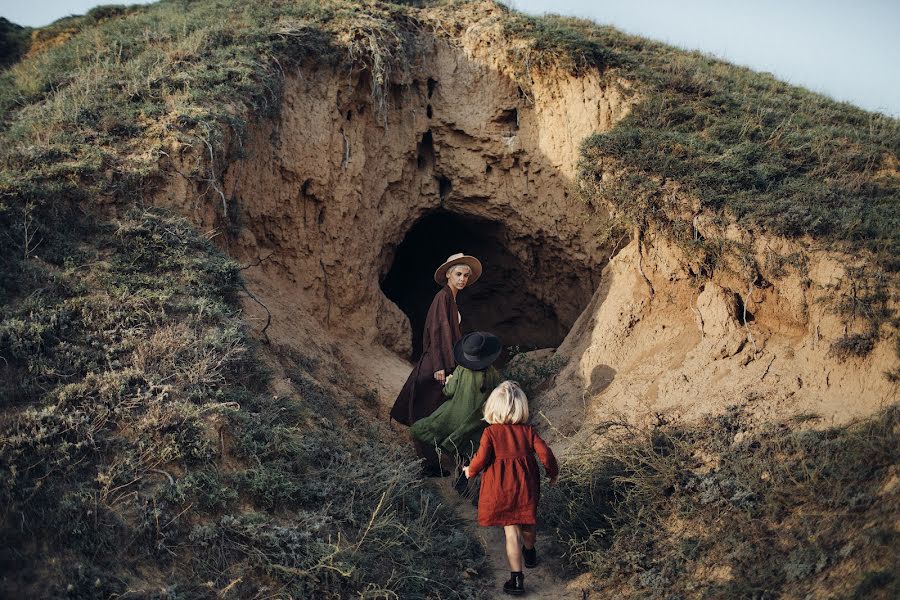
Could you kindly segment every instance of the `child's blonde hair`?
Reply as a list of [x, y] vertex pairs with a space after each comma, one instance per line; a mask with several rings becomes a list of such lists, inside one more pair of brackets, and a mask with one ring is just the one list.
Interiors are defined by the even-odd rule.
[[515, 424], [528, 422], [529, 416], [529, 407], [527, 397], [516, 381], [507, 380], [498, 385], [491, 393], [485, 402], [484, 411], [484, 420], [491, 424]]

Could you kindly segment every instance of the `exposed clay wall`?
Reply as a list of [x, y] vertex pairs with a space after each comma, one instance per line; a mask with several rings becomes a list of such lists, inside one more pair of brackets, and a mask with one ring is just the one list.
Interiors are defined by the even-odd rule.
[[[884, 376], [898, 362], [890, 339], [881, 341], [868, 357], [840, 359], [830, 351], [831, 343], [845, 333], [845, 323], [820, 299], [846, 284], [845, 269], [851, 260], [825, 251], [811, 253], [808, 269], [803, 273], [791, 272], [767, 282], [764, 288], [751, 288], [735, 274], [723, 271], [701, 285], [690, 275], [690, 260], [673, 244], [654, 236], [641, 246], [634, 240], [605, 267], [602, 281], [591, 302], [558, 351], [568, 362], [543, 401], [546, 412], [570, 434], [585, 424], [619, 417], [652, 423], [658, 416], [689, 419], [739, 406], [767, 421], [799, 414], [818, 415], [817, 425], [826, 426], [869, 414], [896, 401], [898, 387]], [[799, 245], [763, 236], [751, 243], [760, 264], [773, 247], [785, 255], [800, 250]], [[744, 305], [753, 318], [744, 323]]]
[[[245, 273], [254, 293], [268, 305], [274, 320], [270, 334], [282, 344], [334, 343], [351, 366], [391, 401], [409, 370], [400, 357], [409, 351], [410, 331], [407, 317], [383, 294], [378, 284], [389, 268], [397, 246], [420, 217], [438, 208], [496, 222], [496, 241], [516, 257], [530, 293], [552, 306], [564, 327], [574, 326], [559, 350], [568, 363], [539, 405], [562, 431], [579, 429], [585, 418], [600, 420], [616, 414], [651, 420], [658, 413], [688, 418], [742, 404], [765, 417], [811, 411], [834, 423], [868, 413], [896, 399], [896, 388], [882, 374], [897, 364], [891, 344], [883, 341], [868, 358], [841, 361], [829, 353], [830, 343], [843, 334], [843, 323], [818, 301], [826, 287], [842, 280], [842, 257], [814, 252], [807, 273], [773, 277], [765, 288], [753, 288], [725, 270], [701, 287], [690, 273], [690, 260], [664, 240], [650, 237], [642, 247], [635, 240], [617, 255], [599, 241], [609, 219], [574, 197], [573, 184], [580, 140], [608, 128], [627, 113], [630, 103], [617, 90], [628, 82], [606, 87], [597, 73], [535, 75], [524, 91], [517, 82], [490, 10], [471, 24], [447, 23], [454, 35], [423, 40], [421, 58], [390, 82], [385, 110], [376, 110], [366, 74], [309, 68], [287, 76], [280, 118], [256, 124], [242, 148], [244, 156], [225, 172], [223, 194], [231, 202], [229, 220], [235, 234], [218, 238], [233, 256], [250, 267]], [[218, 200], [209, 196], [193, 205], [185, 200], [198, 194], [175, 177], [159, 202], [181, 207], [206, 228], [223, 228]], [[771, 249], [785, 256], [796, 250], [786, 242], [733, 231], [762, 264]], [[248, 319], [264, 319], [258, 307], [248, 304]], [[742, 303], [755, 317], [744, 325]], [[492, 310], [502, 312], [505, 299], [499, 296]]]
[[[257, 124], [241, 149], [245, 157], [231, 165], [224, 177], [224, 195], [233, 199], [230, 219], [236, 235], [227, 242], [229, 252], [245, 264], [260, 264], [247, 272], [260, 271], [294, 295], [326, 327], [406, 353], [411, 335], [406, 317], [380, 292], [379, 281], [390, 267], [395, 247], [418, 219], [437, 208], [502, 223], [496, 240], [517, 258], [530, 293], [553, 308], [566, 329], [572, 325], [590, 298], [610, 249], [602, 246], [596, 232], [606, 225], [606, 214], [590, 212], [572, 193], [575, 155], [581, 139], [623, 117], [629, 105], [617, 92], [602, 86], [596, 73], [580, 79], [553, 74], [535, 80], [526, 98], [511, 77], [481, 57], [485, 37], [472, 34], [462, 46], [431, 39], [421, 60], [391, 82], [384, 111], [376, 110], [366, 74], [307, 69], [287, 77], [279, 120]], [[223, 226], [214, 202], [193, 216], [206, 227]]]

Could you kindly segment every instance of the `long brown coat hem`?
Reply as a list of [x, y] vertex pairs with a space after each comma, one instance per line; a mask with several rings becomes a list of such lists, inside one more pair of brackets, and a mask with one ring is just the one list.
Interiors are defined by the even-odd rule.
[[461, 337], [457, 305], [449, 286], [445, 286], [435, 295], [426, 318], [423, 340], [423, 353], [413, 369], [395, 401], [390, 413], [391, 418], [404, 425], [410, 426], [418, 420], [432, 414], [446, 399], [442, 392], [442, 384], [434, 379], [434, 373], [441, 370], [450, 375], [456, 365], [453, 353], [453, 346]]

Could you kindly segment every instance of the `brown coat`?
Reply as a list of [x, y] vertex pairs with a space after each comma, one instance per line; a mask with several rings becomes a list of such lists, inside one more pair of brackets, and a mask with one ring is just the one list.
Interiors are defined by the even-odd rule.
[[483, 470], [478, 507], [478, 521], [480, 526], [536, 525], [536, 511], [540, 493], [540, 474], [535, 457], [535, 453], [545, 467], [547, 476], [552, 479], [558, 474], [557, 462], [551, 450], [529, 424], [492, 424], [485, 429], [477, 452], [469, 466], [471, 478]]
[[434, 379], [434, 373], [443, 369], [448, 376], [456, 366], [452, 347], [461, 337], [458, 308], [449, 286], [445, 286], [435, 295], [426, 318], [423, 339], [423, 352], [399, 394], [389, 415], [400, 423], [408, 426], [434, 412], [446, 399], [442, 392], [442, 384]]

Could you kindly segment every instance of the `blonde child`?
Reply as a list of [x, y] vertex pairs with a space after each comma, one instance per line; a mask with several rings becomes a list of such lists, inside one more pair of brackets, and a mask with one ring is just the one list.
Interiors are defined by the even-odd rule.
[[558, 472], [557, 462], [551, 450], [528, 423], [529, 413], [527, 397], [516, 382], [504, 381], [489, 395], [484, 408], [484, 419], [490, 424], [483, 433], [478, 451], [471, 462], [463, 471], [466, 477], [470, 478], [483, 471], [478, 512], [479, 526], [503, 526], [506, 538], [506, 550], [512, 577], [502, 586], [505, 593], [516, 595], [524, 594], [523, 556], [525, 566], [531, 568], [537, 565], [535, 542], [536, 510], [540, 493], [540, 474], [534, 455], [538, 456], [545, 468], [551, 485], [556, 483]]

